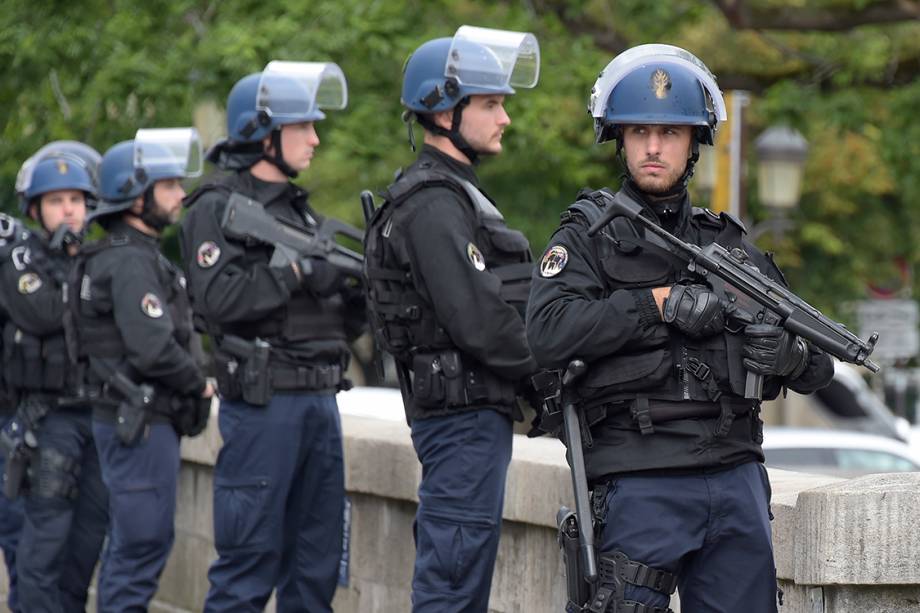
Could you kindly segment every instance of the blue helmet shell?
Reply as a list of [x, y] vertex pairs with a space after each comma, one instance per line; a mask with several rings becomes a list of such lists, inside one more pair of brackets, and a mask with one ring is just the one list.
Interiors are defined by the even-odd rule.
[[289, 114], [281, 118], [271, 116], [268, 112], [258, 109], [258, 95], [262, 72], [257, 72], [242, 78], [231, 89], [227, 102], [227, 122], [228, 140], [232, 143], [249, 143], [262, 141], [275, 129], [283, 125], [322, 120], [327, 116], [309, 100], [305, 100], [310, 109], [298, 114]]
[[697, 141], [711, 146], [717, 121], [704, 86], [691, 71], [677, 64], [652, 62], [638, 67], [622, 78], [609, 94], [604, 107], [603, 117], [596, 119], [597, 142], [604, 142], [616, 138], [617, 126], [634, 124], [645, 125], [683, 125], [696, 126]]
[[101, 201], [92, 218], [126, 210], [131, 207], [136, 198], [142, 196], [147, 188], [160, 180], [186, 177], [186, 171], [178, 162], [172, 165], [162, 164], [149, 168], [135, 166], [134, 153], [135, 140], [121, 141], [107, 150], [103, 157], [100, 167], [100, 185], [99, 196]]
[[30, 202], [46, 193], [62, 190], [78, 190], [84, 192], [88, 199], [94, 199], [96, 195], [96, 190], [89, 172], [81, 163], [73, 158], [64, 155], [49, 157], [38, 162], [32, 172], [31, 181], [23, 193], [21, 204], [21, 213], [26, 214]]
[[[407, 60], [404, 69], [401, 103], [408, 109], [417, 113], [435, 113], [452, 109], [464, 98], [471, 95], [514, 94], [515, 90], [509, 85], [497, 85], [492, 87], [463, 85], [454, 78], [445, 76], [445, 68], [453, 39], [447, 36], [429, 41], [420, 46]], [[496, 71], [502, 71], [499, 63], [496, 59]], [[472, 42], [466, 43], [470, 45], [476, 45]]]

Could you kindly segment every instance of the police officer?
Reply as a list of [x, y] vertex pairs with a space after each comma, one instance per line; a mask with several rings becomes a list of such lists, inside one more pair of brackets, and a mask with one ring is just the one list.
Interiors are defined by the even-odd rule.
[[[763, 398], [774, 398], [784, 386], [805, 394], [827, 385], [833, 373], [829, 356], [778, 326], [747, 323], [741, 313], [726, 312], [724, 300], [701, 277], [690, 273], [638, 225], [618, 217], [592, 239], [586, 229], [601, 217], [603, 197], [595, 192], [582, 192], [580, 201], [567, 210], [535, 273], [527, 317], [527, 336], [541, 365], [560, 368], [573, 358], [585, 359], [590, 368], [577, 387], [584, 418], [591, 426], [584, 457], [597, 521], [600, 584], [595, 598], [582, 610], [665, 612], [675, 587], [679, 587], [682, 608], [691, 611], [776, 611], [776, 586], [769, 520], [770, 488], [763, 462], [760, 401], [744, 399], [745, 371], [765, 375]], [[597, 142], [614, 141], [628, 171], [620, 193], [643, 205], [643, 215], [683, 240], [701, 246], [715, 242], [748, 252], [751, 262], [773, 279], [784, 280], [774, 261], [743, 240], [744, 226], [735, 218], [692, 207], [686, 188], [701, 145], [711, 145], [718, 120], [725, 120], [724, 102], [712, 76], [701, 61], [682, 49], [665, 45], [645, 45], [625, 51], [606, 67], [592, 90], [591, 110], [596, 126]]]
[[16, 560], [21, 608], [26, 611], [58, 612], [83, 610], [107, 526], [107, 492], [101, 478], [98, 457], [93, 443], [88, 401], [80, 396], [82, 378], [67, 360], [63, 322], [65, 306], [63, 292], [77, 252], [88, 208], [95, 197], [94, 173], [100, 154], [82, 143], [62, 142], [46, 146], [24, 164], [18, 180], [23, 213], [39, 224], [38, 232], [23, 230], [3, 250], [7, 256], [0, 261], [0, 293], [7, 318], [3, 329], [5, 382], [18, 394], [17, 426], [26, 432], [28, 447], [13, 453], [8, 462], [29, 462], [23, 526]]
[[512, 417], [517, 416], [515, 401], [518, 382], [537, 369], [526, 341], [522, 315], [533, 267], [528, 242], [521, 233], [507, 227], [497, 207], [481, 189], [474, 167], [481, 157], [500, 154], [504, 129], [511, 123], [503, 104], [515, 86], [533, 87], [538, 79], [539, 49], [534, 35], [462, 26], [453, 37], [427, 41], [412, 54], [405, 66], [401, 101], [408, 121], [417, 120], [425, 130], [424, 143], [417, 160], [384, 192], [385, 201], [368, 226], [365, 248], [366, 274], [373, 328], [382, 347], [395, 356], [403, 386], [405, 407], [422, 473], [415, 527], [416, 556], [412, 586], [413, 612], [486, 612], [500, 534], [506, 474], [512, 451]]
[[109, 490], [111, 525], [99, 577], [97, 599], [99, 612], [146, 611], [173, 543], [180, 435], [198, 433], [213, 391], [189, 351], [192, 330], [183, 274], [158, 251], [158, 237], [167, 226], [177, 221], [185, 193], [179, 180], [194, 173], [195, 158], [200, 169], [200, 149], [194, 129], [139, 130], [134, 140], [120, 143], [107, 150], [100, 165], [100, 205], [91, 217], [109, 232], [103, 239], [83, 249], [70, 300], [76, 320], [74, 330], [79, 358], [88, 364], [90, 383], [102, 393], [93, 410], [93, 432], [105, 483]]
[[309, 167], [320, 142], [315, 124], [326, 117], [322, 109], [344, 109], [347, 99], [345, 78], [338, 66], [330, 63], [270, 62], [262, 72], [249, 75], [234, 84], [227, 101], [228, 137], [208, 154], [222, 171], [209, 178], [186, 201], [189, 211], [182, 224], [181, 242], [195, 314], [212, 338], [221, 397], [219, 424], [224, 443], [215, 466], [214, 513], [215, 543], [219, 556], [209, 570], [210, 587], [204, 611], [261, 611], [275, 588], [278, 611], [330, 611], [337, 582], [343, 535], [344, 477], [341, 429], [335, 393], [351, 386], [344, 376], [349, 357], [347, 343], [364, 331], [364, 296], [326, 259], [286, 257], [272, 245], [225, 232], [221, 222], [229, 200], [235, 193], [257, 202], [271, 216], [306, 232], [314, 232], [323, 219], [308, 203], [308, 193], [290, 181]]
[[[18, 582], [16, 568], [16, 551], [23, 522], [22, 499], [11, 500], [0, 490], [0, 543], [7, 569], [9, 589], [7, 599], [7, 605], [13, 613], [19, 613]], [[6, 455], [9, 450], [5, 447], [6, 440], [13, 444], [19, 443], [14, 435], [7, 439], [3, 434], [12, 434], [7, 429], [16, 409], [15, 395], [6, 383], [2, 366], [0, 366], [0, 425], [0, 429], [5, 432], [0, 434], [0, 440], [5, 444], [0, 446], [0, 472], [5, 472]], [[5, 246], [15, 241], [20, 231], [19, 222], [13, 217], [0, 213], [0, 261], [4, 260]], [[0, 330], [4, 326], [7, 318], [0, 301]], [[0, 357], [2, 354], [2, 333], [0, 333]]]

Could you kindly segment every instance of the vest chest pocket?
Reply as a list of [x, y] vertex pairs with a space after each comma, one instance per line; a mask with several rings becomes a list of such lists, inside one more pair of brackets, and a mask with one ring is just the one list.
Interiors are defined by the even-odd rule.
[[514, 306], [523, 320], [530, 289], [533, 266], [530, 256], [529, 243], [521, 232], [502, 226], [485, 227], [490, 247], [486, 260], [489, 270], [499, 278], [501, 283], [500, 295], [505, 302]]
[[641, 251], [634, 255], [625, 255], [617, 253], [612, 253], [603, 258], [601, 262], [604, 271], [611, 284], [615, 289], [628, 288], [654, 287], [667, 283], [672, 271], [671, 265], [661, 257]]
[[674, 364], [671, 353], [667, 348], [663, 347], [640, 354], [612, 356], [597, 362], [591, 366], [583, 381], [578, 386], [579, 392], [588, 397], [594, 397], [601, 391], [610, 394], [639, 391], [652, 391], [664, 384], [674, 371]]

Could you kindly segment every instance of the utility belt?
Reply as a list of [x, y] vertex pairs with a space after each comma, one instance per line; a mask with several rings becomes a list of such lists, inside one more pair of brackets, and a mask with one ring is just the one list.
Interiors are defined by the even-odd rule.
[[47, 406], [49, 411], [60, 409], [73, 410], [78, 411], [91, 408], [93, 402], [98, 396], [98, 391], [90, 392], [87, 386], [83, 385], [74, 390], [69, 390], [65, 392], [25, 392], [20, 396], [18, 405], [21, 409], [24, 405], [35, 406]]
[[[721, 438], [727, 436], [736, 418], [749, 415], [759, 410], [759, 404], [748, 399], [723, 395], [717, 401], [679, 400], [654, 399], [647, 396], [637, 396], [629, 400], [620, 400], [592, 406], [582, 406], [582, 432], [585, 445], [590, 447], [593, 443], [590, 427], [602, 421], [621, 428], [637, 428], [643, 436], [655, 433], [655, 426], [673, 421], [689, 419], [707, 419], [718, 418], [714, 436]], [[545, 406], [540, 429], [549, 432], [555, 432], [559, 425], [561, 416], [548, 411]], [[762, 428], [758, 425], [758, 431], [752, 431], [752, 439], [758, 442], [762, 442]], [[760, 420], [752, 420], [752, 424], [760, 424]]]
[[[719, 418], [715, 433], [715, 437], [726, 437], [735, 418], [750, 413], [758, 406], [748, 399], [730, 397], [723, 394], [718, 401], [683, 400], [679, 401], [652, 399], [645, 396], [639, 396], [625, 405], [634, 424], [644, 436], [655, 432], [655, 425], [685, 419], [704, 419]], [[622, 403], [614, 406], [613, 411], [622, 412], [624, 407]]]
[[514, 383], [496, 375], [483, 366], [464, 359], [459, 351], [452, 349], [438, 351], [417, 353], [412, 356], [413, 392], [415, 403], [420, 409], [437, 409], [467, 407], [478, 405], [495, 405], [509, 407], [515, 405], [516, 391]]
[[[116, 415], [120, 406], [127, 399], [122, 393], [114, 389], [109, 384], [105, 384], [92, 391], [91, 398], [93, 402], [93, 411], [107, 417]], [[159, 393], [163, 388], [159, 388], [153, 396], [152, 402], [144, 407], [150, 417], [157, 416], [153, 421], [162, 422], [169, 421], [169, 417], [175, 412], [179, 397], [169, 394]]]
[[350, 389], [351, 383], [345, 376], [345, 363], [320, 362], [304, 364], [288, 364], [271, 358], [271, 344], [259, 338], [248, 340], [232, 335], [223, 335], [218, 343], [218, 350], [215, 356], [218, 386], [224, 399], [231, 400], [242, 398], [245, 402], [257, 406], [268, 405], [275, 391], [320, 391]]

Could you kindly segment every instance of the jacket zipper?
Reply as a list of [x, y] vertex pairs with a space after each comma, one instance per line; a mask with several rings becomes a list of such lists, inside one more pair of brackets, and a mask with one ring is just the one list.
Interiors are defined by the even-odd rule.
[[691, 400], [689, 386], [688, 359], [688, 353], [686, 347], [681, 347], [681, 375], [683, 390], [683, 400]]

